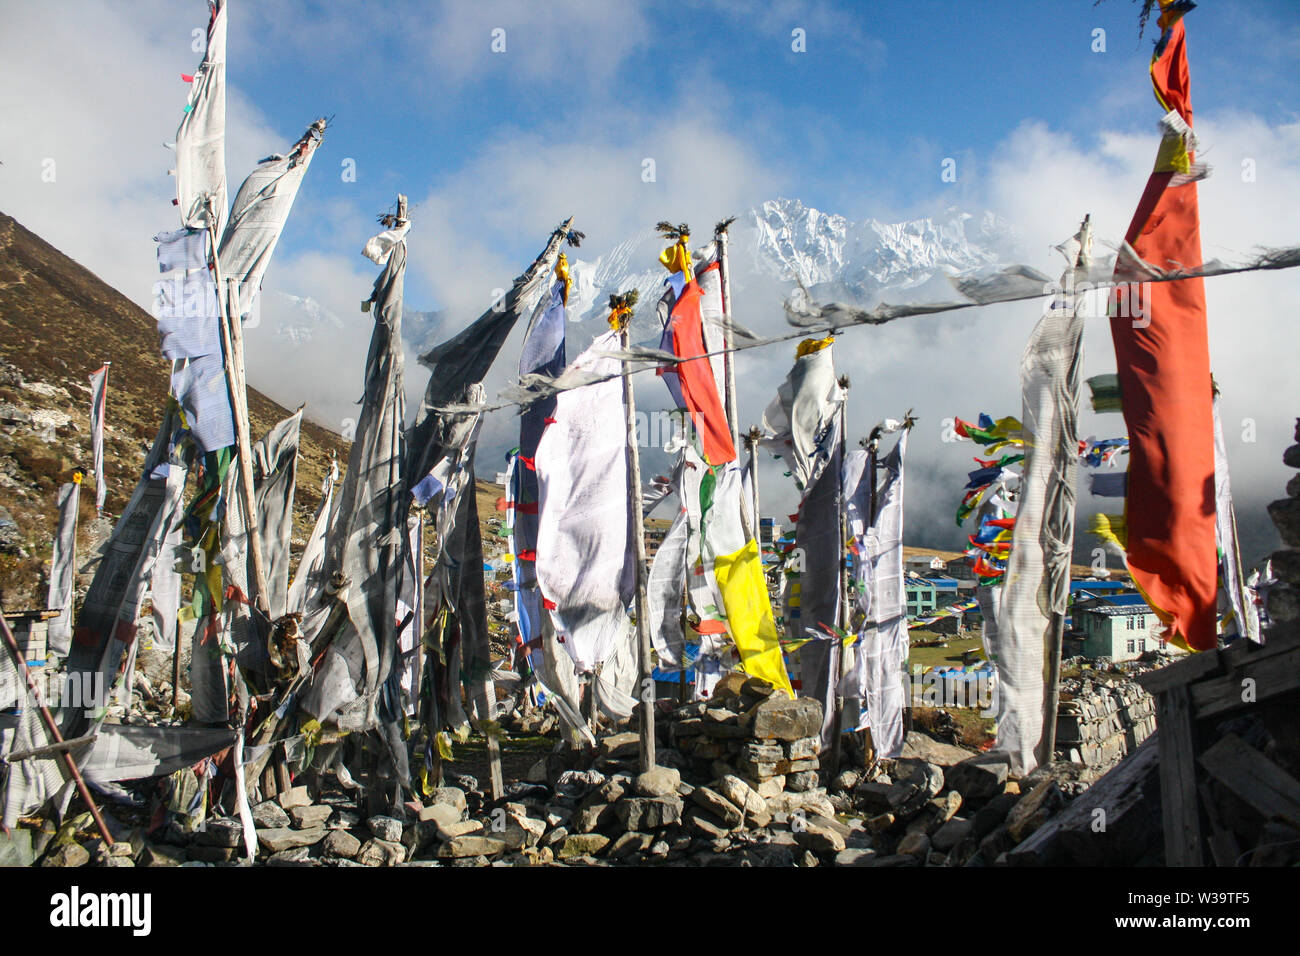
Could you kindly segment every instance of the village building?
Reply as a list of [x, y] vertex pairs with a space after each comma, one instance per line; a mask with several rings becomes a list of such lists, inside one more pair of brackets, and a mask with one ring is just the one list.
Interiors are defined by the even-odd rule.
[[1073, 619], [1076, 635], [1082, 638], [1081, 654], [1090, 659], [1107, 658], [1117, 662], [1137, 659], [1149, 650], [1164, 650], [1169, 647], [1159, 636], [1162, 629], [1160, 621], [1138, 593], [1131, 593], [1105, 597], [1097, 597], [1074, 604]]

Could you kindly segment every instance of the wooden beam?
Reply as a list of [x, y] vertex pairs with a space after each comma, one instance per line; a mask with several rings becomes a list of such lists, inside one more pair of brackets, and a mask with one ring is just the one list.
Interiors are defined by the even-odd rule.
[[1207, 838], [1209, 850], [1216, 866], [1221, 867], [1235, 867], [1242, 855], [1239, 844], [1234, 833], [1224, 822], [1214, 799], [1214, 795], [1207, 781], [1202, 781], [1198, 788], [1210, 827], [1210, 832]]
[[1124, 760], [1006, 855], [1010, 865], [1132, 865], [1138, 861], [1154, 841], [1155, 824], [1160, 814], [1154, 800], [1147, 799], [1146, 790], [1154, 786], [1153, 777], [1158, 771], [1158, 734], [1150, 737]]
[[1158, 732], [1158, 749], [1166, 865], [1173, 867], [1203, 866], [1203, 854], [1195, 775], [1194, 730], [1189, 690], [1185, 684], [1171, 687], [1156, 697]]
[[1234, 734], [1228, 733], [1198, 758], [1201, 766], [1218, 782], [1258, 812], [1267, 820], [1280, 820], [1300, 829], [1300, 783], [1275, 763]]
[[48, 745], [21, 751], [14, 751], [0, 758], [9, 763], [15, 763], [29, 758], [47, 756], [60, 753], [92, 743], [98, 736], [97, 732], [85, 736], [69, 740], [64, 740]]
[[1169, 688], [1188, 684], [1218, 671], [1221, 666], [1219, 652], [1211, 650], [1196, 653], [1157, 670], [1135, 675], [1133, 679], [1151, 695], [1156, 696]]
[[[1194, 683], [1191, 688], [1192, 702], [1198, 719], [1226, 713], [1300, 688], [1300, 640], [1286, 640], [1261, 646], [1243, 640], [1233, 643], [1246, 645], [1239, 650], [1235, 647], [1222, 655], [1226, 660], [1226, 674]], [[1248, 679], [1254, 681], [1249, 700], [1243, 698], [1246, 688], [1243, 682]]]

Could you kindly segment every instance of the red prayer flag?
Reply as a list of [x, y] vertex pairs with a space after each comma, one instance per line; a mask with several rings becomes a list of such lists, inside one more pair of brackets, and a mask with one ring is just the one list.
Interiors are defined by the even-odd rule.
[[[716, 466], [732, 461], [737, 457], [725, 411], [718, 393], [710, 360], [704, 356], [678, 363], [677, 369], [683, 397], [702, 443], [704, 457], [710, 466]], [[698, 283], [693, 280], [686, 285], [673, 307], [671, 315], [674, 354], [679, 357], [704, 355], [706, 351], [703, 336], [700, 302], [702, 294]]]
[[[1213, 418], [1204, 282], [1200, 277], [1149, 284], [1145, 314], [1139, 316], [1118, 304], [1136, 300], [1119, 288], [1114, 296], [1111, 323], [1124, 416], [1130, 440], [1130, 460], [1126, 508], [1128, 564], [1135, 584], [1167, 627], [1169, 640], [1197, 651], [1215, 647], [1216, 561]], [[1202, 263], [1196, 178], [1192, 171], [1190, 150], [1182, 149], [1169, 130], [1126, 237], [1140, 258], [1161, 268], [1196, 267]], [[1182, 6], [1162, 0], [1162, 36], [1150, 71], [1158, 101], [1193, 126]]]

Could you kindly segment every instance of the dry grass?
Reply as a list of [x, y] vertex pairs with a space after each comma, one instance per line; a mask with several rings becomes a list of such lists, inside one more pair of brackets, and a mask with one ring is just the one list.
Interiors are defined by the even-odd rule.
[[[65, 389], [69, 397], [50, 398], [10, 383], [0, 388], [0, 401], [32, 409], [52, 409], [71, 415], [70, 425], [57, 429], [52, 443], [25, 426], [0, 428], [0, 463], [12, 459], [12, 486], [0, 491], [24, 538], [29, 557], [0, 556], [0, 596], [9, 608], [37, 601], [56, 523], [55, 500], [58, 485], [70, 479], [73, 468], [90, 466], [89, 377], [105, 360], [111, 361], [105, 443], [106, 515], [116, 516], [125, 505], [137, 482], [144, 453], [156, 434], [168, 392], [169, 364], [160, 356], [154, 317], [11, 218], [0, 212], [0, 358], [19, 369], [26, 383], [43, 383]], [[346, 465], [347, 445], [340, 436], [306, 420], [302, 425], [294, 537], [308, 533], [332, 449]], [[291, 412], [250, 389], [248, 402], [255, 437]], [[95, 511], [85, 508], [94, 491], [88, 480], [82, 499], [81, 547], [88, 544], [84, 532]]]

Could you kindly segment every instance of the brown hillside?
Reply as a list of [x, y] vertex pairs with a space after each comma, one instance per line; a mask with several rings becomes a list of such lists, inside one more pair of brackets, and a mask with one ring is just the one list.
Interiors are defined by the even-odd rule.
[[[22, 545], [0, 551], [0, 597], [8, 609], [32, 604], [43, 581], [55, 523], [55, 496], [58, 484], [69, 479], [75, 466], [90, 467], [88, 376], [106, 360], [110, 362], [105, 443], [106, 515], [117, 516], [135, 486], [144, 452], [155, 435], [168, 390], [168, 364], [159, 353], [155, 321], [149, 313], [7, 215], [0, 213], [0, 410], [8, 409], [9, 421], [0, 422], [0, 501], [17, 525]], [[303, 421], [294, 537], [302, 536], [319, 499], [319, 489], [333, 449], [346, 465], [347, 445], [336, 433]], [[79, 550], [84, 557], [106, 531], [105, 522], [94, 522], [93, 493], [89, 476], [82, 499]], [[249, 399], [254, 438], [291, 412], [250, 388]]]

